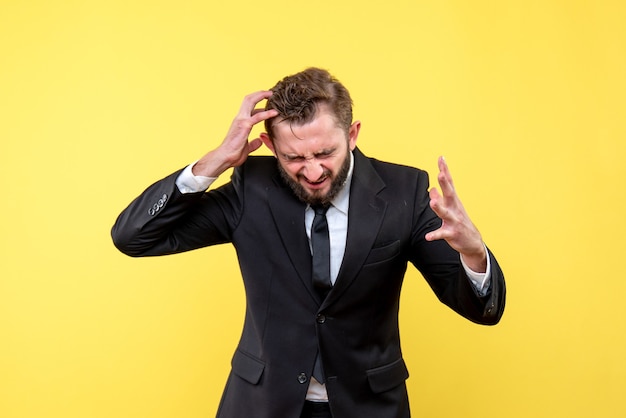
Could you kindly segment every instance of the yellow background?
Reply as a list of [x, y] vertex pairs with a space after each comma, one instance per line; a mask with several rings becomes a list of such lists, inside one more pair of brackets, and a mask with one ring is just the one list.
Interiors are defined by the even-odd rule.
[[240, 330], [245, 303], [233, 249], [226, 245], [171, 257], [133, 260], [115, 251], [108, 233], [119, 211], [150, 183], [191, 162], [220, 142], [246, 93], [271, 87], [278, 79], [312, 65], [328, 68], [351, 90], [362, 129], [358, 144], [367, 155], [425, 168], [434, 175], [439, 154], [446, 156], [463, 202], [505, 270], [509, 292], [506, 314], [498, 327], [477, 327], [440, 305], [414, 269], [408, 274], [403, 294], [401, 316], [404, 351], [411, 373], [408, 384], [415, 417], [626, 417], [626, 279], [623, 272], [625, 225], [626, 6], [620, 1], [340, 1], [93, 1], [1, 0], [0, 15], [0, 417], [214, 417]]

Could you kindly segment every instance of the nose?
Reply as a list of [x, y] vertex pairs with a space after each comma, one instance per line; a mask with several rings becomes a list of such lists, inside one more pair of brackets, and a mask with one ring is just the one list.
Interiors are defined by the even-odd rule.
[[313, 159], [309, 159], [311, 160], [306, 160], [305, 165], [304, 163], [303, 173], [309, 181], [316, 181], [323, 176], [325, 170], [323, 166], [318, 162]]

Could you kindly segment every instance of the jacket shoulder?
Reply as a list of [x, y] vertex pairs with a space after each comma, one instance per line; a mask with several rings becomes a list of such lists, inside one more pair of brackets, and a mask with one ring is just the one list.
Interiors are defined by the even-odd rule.
[[355, 173], [367, 182], [371, 184], [380, 184], [384, 188], [391, 190], [400, 189], [407, 192], [407, 187], [414, 190], [414, 186], [418, 189], [423, 189], [428, 188], [429, 180], [428, 172], [419, 168], [381, 160], [366, 156], [357, 149], [355, 151]]

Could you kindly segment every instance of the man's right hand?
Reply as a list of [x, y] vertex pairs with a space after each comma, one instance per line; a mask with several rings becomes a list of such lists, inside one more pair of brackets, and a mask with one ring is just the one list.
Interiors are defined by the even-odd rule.
[[195, 176], [217, 177], [229, 168], [238, 166], [244, 163], [250, 153], [258, 149], [262, 145], [261, 138], [256, 138], [249, 141], [249, 136], [254, 125], [278, 115], [277, 111], [273, 109], [269, 110], [257, 109], [256, 106], [259, 102], [268, 98], [272, 95], [272, 91], [260, 91], [248, 95], [245, 97], [239, 112], [233, 121], [225, 138], [218, 148], [209, 152], [196, 163], [191, 170]]

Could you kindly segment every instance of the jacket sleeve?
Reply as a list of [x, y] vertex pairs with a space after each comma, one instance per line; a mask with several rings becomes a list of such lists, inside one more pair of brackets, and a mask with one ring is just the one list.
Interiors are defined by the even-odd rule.
[[486, 325], [493, 325], [498, 323], [503, 314], [506, 296], [506, 291], [503, 273], [493, 253], [488, 248], [488, 257], [490, 257], [491, 269], [490, 285], [487, 293], [483, 296], [478, 295], [461, 265], [459, 253], [453, 249], [443, 240], [428, 242], [424, 237], [427, 232], [437, 229], [441, 226], [441, 221], [429, 206], [428, 187], [428, 179], [425, 173], [419, 179], [416, 191], [415, 214], [412, 236], [411, 262], [418, 268], [440, 301], [464, 317], [476, 323]]
[[[121, 252], [133, 257], [162, 255], [182, 252], [206, 246], [229, 242], [241, 211], [241, 200], [232, 181], [210, 192], [192, 193], [182, 194], [175, 183], [181, 169], [150, 186], [129, 205], [118, 217], [111, 231], [114, 244]], [[236, 171], [232, 179], [241, 178]]]

